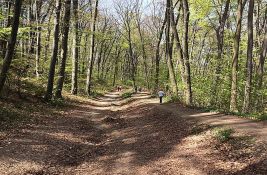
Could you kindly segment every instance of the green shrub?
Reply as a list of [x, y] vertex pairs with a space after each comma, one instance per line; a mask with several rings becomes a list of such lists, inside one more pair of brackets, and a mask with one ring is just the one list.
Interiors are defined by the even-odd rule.
[[59, 99], [54, 99], [49, 102], [50, 104], [51, 105], [57, 107], [61, 107], [66, 105], [65, 101], [63, 100], [65, 99], [57, 98]]
[[101, 92], [97, 91], [92, 91], [91, 93], [91, 97], [95, 98], [98, 97], [104, 96], [104, 91]]
[[122, 98], [125, 98], [123, 99], [128, 98], [132, 97], [133, 93], [134, 92], [126, 92], [122, 94]]
[[165, 102], [167, 103], [171, 103], [180, 101], [180, 100], [179, 96], [171, 95], [165, 97]]
[[215, 128], [213, 132], [213, 136], [218, 140], [222, 142], [225, 142], [229, 140], [234, 132], [234, 130], [230, 128]]
[[262, 120], [267, 120], [267, 114], [266, 113], [261, 115], [260, 116], [259, 114], [258, 119], [264, 121]]

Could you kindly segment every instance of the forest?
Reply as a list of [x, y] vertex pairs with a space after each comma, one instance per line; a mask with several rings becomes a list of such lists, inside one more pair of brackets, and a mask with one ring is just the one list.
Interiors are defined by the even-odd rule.
[[[267, 174], [267, 124], [267, 76], [265, 63], [267, 55], [267, 0], [104, 0], [0, 0], [0, 163], [0, 174], [154, 174]], [[215, 152], [210, 157], [200, 145], [203, 137], [202, 144]], [[158, 104], [159, 91], [164, 91], [163, 104]], [[184, 151], [187, 158], [181, 158], [180, 151]], [[15, 161], [21, 164], [15, 164], [13, 169], [8, 167]], [[195, 157], [202, 157], [203, 162]], [[193, 143], [197, 142], [196, 146], [192, 148]]]

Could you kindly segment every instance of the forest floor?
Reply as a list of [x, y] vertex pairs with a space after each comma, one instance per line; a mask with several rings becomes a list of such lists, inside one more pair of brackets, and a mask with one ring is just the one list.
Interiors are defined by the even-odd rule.
[[[33, 111], [29, 115], [29, 120], [21, 122], [17, 125], [13, 125], [6, 128], [1, 126], [0, 133], [0, 174], [33, 174], [37, 175], [60, 174], [102, 175], [109, 174], [133, 174], [141, 175], [148, 174], [171, 175], [180, 174], [184, 175], [227, 174], [238, 174], [242, 175], [249, 174], [267, 174], [267, 122], [258, 122], [251, 120], [218, 113], [209, 113], [194, 109], [185, 107], [177, 103], [158, 104], [158, 99], [152, 98], [146, 93], [138, 93], [127, 99], [121, 98], [121, 94], [117, 92], [111, 92], [102, 97], [88, 100], [77, 97], [70, 97], [73, 102], [69, 105], [61, 108], [51, 109], [45, 105], [39, 104], [37, 112], [34, 101], [25, 106], [25, 101], [22, 105], [16, 103], [18, 108], [27, 108]], [[224, 142], [220, 141], [214, 137], [214, 132], [217, 127], [232, 128], [234, 132], [230, 139]], [[10, 102], [0, 102], [3, 105]]]

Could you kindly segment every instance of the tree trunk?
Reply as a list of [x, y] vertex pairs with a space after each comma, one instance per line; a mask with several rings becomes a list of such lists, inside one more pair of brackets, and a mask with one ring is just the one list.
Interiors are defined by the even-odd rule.
[[142, 53], [144, 67], [145, 75], [145, 79], [147, 88], [150, 89], [149, 83], [148, 70], [147, 59], [147, 55], [145, 49], [145, 43], [141, 27], [141, 20], [140, 18], [142, 17], [138, 16], [137, 19], [137, 24], [139, 36], [141, 41]]
[[167, 3], [167, 17], [166, 34], [166, 50], [167, 64], [169, 73], [169, 77], [171, 84], [172, 91], [174, 95], [178, 95], [178, 89], [175, 74], [173, 64], [170, 53], [170, 21], [171, 23], [170, 16], [171, 0], [168, 0]]
[[192, 97], [191, 80], [190, 63], [189, 57], [188, 44], [188, 34], [189, 28], [188, 30], [189, 24], [189, 12], [190, 14], [189, 9], [188, 2], [187, 0], [183, 0], [183, 4], [184, 18], [184, 28], [185, 26], [184, 33], [185, 31], [184, 38], [184, 53], [185, 67], [186, 91], [186, 104], [188, 105], [192, 105]]
[[[3, 11], [6, 7], [7, 12], [6, 19], [7, 19], [6, 22], [4, 22], [3, 26], [6, 27], [10, 27], [12, 19], [11, 18], [11, 14], [10, 16], [11, 11], [11, 7], [13, 3], [10, 2], [12, 1], [8, 1], [5, 3], [6, 5], [7, 6], [3, 5], [3, 8], [2, 7], [1, 10], [3, 9]], [[5, 40], [0, 39], [0, 53], [4, 60], [4, 58], [6, 53], [7, 41]], [[2, 3], [4, 3], [3, 1]]]
[[48, 101], [52, 99], [53, 91], [54, 79], [55, 73], [55, 69], [58, 53], [59, 34], [59, 32], [60, 17], [61, 7], [61, 0], [57, 0], [56, 3], [56, 10], [54, 22], [54, 31], [53, 46], [53, 50], [50, 63], [49, 74], [47, 88], [45, 96], [45, 100]]
[[61, 59], [59, 71], [59, 78], [57, 82], [57, 86], [55, 96], [57, 98], [62, 98], [62, 92], [65, 76], [65, 72], [66, 62], [68, 51], [68, 38], [69, 32], [70, 16], [71, 0], [65, 0], [65, 12], [63, 22], [63, 28], [62, 35], [63, 33], [62, 42], [62, 46]]
[[118, 58], [120, 57], [121, 53], [121, 47], [120, 46], [116, 46], [116, 54], [115, 63], [115, 67], [113, 77], [113, 86], [115, 86], [118, 72], [119, 64]]
[[250, 110], [251, 95], [252, 83], [252, 77], [253, 61], [252, 63], [253, 55], [253, 16], [254, 4], [254, 0], [249, 0], [248, 19], [248, 41], [247, 54], [246, 73], [245, 91], [244, 96], [244, 100], [242, 112], [244, 113], [248, 113]]
[[78, 56], [79, 58], [78, 51], [78, 45], [79, 41], [78, 34], [78, 0], [73, 0], [73, 12], [74, 20], [73, 24], [74, 28], [73, 45], [73, 50], [72, 67], [72, 82], [71, 93], [74, 95], [76, 95], [78, 91]]
[[132, 42], [131, 35], [131, 30], [129, 25], [128, 32], [128, 36], [129, 50], [129, 54], [131, 66], [131, 76], [133, 83], [133, 87], [136, 91], [136, 83], [135, 79], [136, 67], [134, 61], [135, 58], [133, 52]]
[[264, 110], [264, 104], [265, 102], [264, 97], [266, 97], [262, 91], [265, 87], [263, 87], [264, 69], [265, 60], [267, 55], [267, 33], [265, 30], [265, 35], [263, 40], [261, 49], [259, 57], [259, 64], [257, 72], [258, 79], [257, 86], [260, 93], [258, 93], [257, 102], [257, 107], [260, 111]]
[[40, 18], [40, 14], [42, 3], [42, 1], [39, 1], [35, 0], [35, 4], [36, 12], [35, 14], [37, 27], [36, 26], [37, 31], [36, 36], [36, 57], [35, 55], [36, 59], [35, 68], [36, 77], [39, 78], [40, 74], [40, 64], [41, 48], [41, 35]]
[[[237, 26], [235, 34], [234, 43], [234, 50], [232, 66], [232, 79], [231, 90], [230, 109], [231, 112], [236, 112], [238, 111], [237, 106], [237, 79], [238, 63], [239, 51], [240, 39], [241, 33], [242, 23], [243, 5], [243, 0], [239, 0], [238, 2], [237, 19]], [[246, 2], [246, 0], [244, 1], [244, 5]]]
[[178, 56], [178, 60], [181, 66], [181, 75], [182, 81], [185, 85], [186, 84], [185, 71], [185, 65], [182, 47], [181, 46], [180, 40], [178, 32], [176, 25], [175, 19], [174, 16], [174, 9], [172, 1], [170, 1], [171, 5], [170, 3], [171, 9], [170, 7], [171, 11], [170, 12], [171, 24], [175, 40], [176, 40], [176, 47], [178, 55], [176, 56]]
[[[265, 61], [267, 54], [267, 31], [265, 31], [265, 35], [263, 40], [260, 54], [259, 59], [259, 65], [258, 70], [259, 80], [258, 85], [261, 90], [263, 82], [264, 68]], [[267, 24], [266, 22], [266, 26], [267, 28]]]
[[14, 10], [14, 14], [12, 26], [11, 35], [10, 39], [7, 46], [7, 50], [5, 56], [2, 68], [0, 75], [0, 95], [2, 91], [7, 77], [7, 74], [11, 64], [14, 52], [15, 46], [16, 46], [17, 34], [19, 26], [19, 21], [21, 9], [22, 4], [22, 0], [17, 0], [15, 1]]
[[164, 20], [160, 30], [159, 35], [157, 41], [156, 53], [155, 60], [155, 65], [156, 69], [155, 76], [155, 80], [154, 93], [158, 90], [159, 86], [158, 88], [159, 84], [159, 74], [160, 66], [159, 68], [160, 60], [160, 45], [162, 38], [164, 30], [167, 20], [167, 11], [166, 9]]
[[224, 29], [226, 21], [228, 17], [229, 7], [230, 9], [230, 0], [227, 0], [225, 6], [224, 10], [223, 15], [220, 15], [220, 20], [219, 26], [215, 29], [217, 42], [217, 60], [215, 72], [215, 79], [212, 87], [211, 92], [213, 98], [211, 98], [211, 104], [213, 105], [216, 103], [217, 99], [218, 86], [220, 81], [220, 76], [222, 69], [222, 57], [223, 53], [224, 37]]
[[91, 37], [90, 55], [89, 64], [88, 63], [87, 74], [86, 91], [88, 95], [91, 95], [91, 90], [92, 78], [92, 74], [94, 62], [95, 48], [95, 35], [96, 27], [96, 23], [98, 12], [98, 0], [95, 0], [94, 15], [93, 19], [92, 17], [91, 32], [92, 32]]

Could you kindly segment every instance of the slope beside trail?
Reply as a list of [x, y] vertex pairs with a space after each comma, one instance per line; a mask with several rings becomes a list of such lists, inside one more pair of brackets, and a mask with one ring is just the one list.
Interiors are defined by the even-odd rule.
[[[10, 133], [2, 133], [0, 139], [0, 174], [33, 174], [37, 175], [60, 174], [102, 175], [125, 174], [134, 175], [157, 174], [161, 175], [170, 174], [196, 175], [215, 174], [267, 174], [267, 127], [266, 122], [257, 122], [232, 116], [216, 113], [207, 113], [184, 107], [180, 104], [174, 103], [159, 105], [157, 99], [153, 98], [147, 93], [138, 93], [127, 99], [123, 99], [119, 92], [111, 92], [102, 97], [75, 103], [64, 115], [43, 118], [38, 122], [28, 124], [20, 127]], [[214, 128], [222, 126], [232, 128], [235, 132], [233, 138], [224, 143], [217, 141], [212, 134]]]

